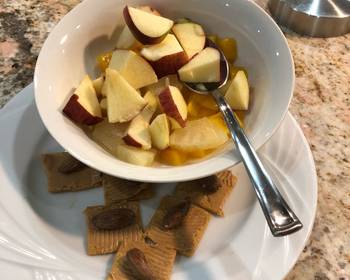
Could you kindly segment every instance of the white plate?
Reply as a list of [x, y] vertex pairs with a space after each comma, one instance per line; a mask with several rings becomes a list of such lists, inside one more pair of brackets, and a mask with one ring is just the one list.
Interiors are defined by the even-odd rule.
[[[46, 187], [46, 181], [40, 162], [40, 153], [59, 150], [59, 146], [46, 131], [34, 106], [31, 86], [15, 97], [0, 113], [0, 128], [2, 132], [0, 150], [0, 261], [1, 280], [52, 279], [68, 280], [83, 279], [104, 279], [111, 264], [112, 256], [88, 257], [85, 252], [85, 221], [82, 211], [87, 206], [103, 203], [102, 189], [95, 189], [78, 193], [48, 194]], [[288, 237], [276, 238], [271, 235], [242, 165], [235, 166], [232, 171], [238, 178], [238, 183], [226, 204], [226, 218], [213, 218], [195, 256], [189, 259], [183, 257], [178, 259], [174, 268], [173, 279], [199, 279], [203, 280], [216, 279], [282, 279], [292, 267], [302, 250], [310, 234], [315, 216], [317, 196], [317, 181], [313, 159], [307, 143], [295, 120], [288, 114], [280, 128], [267, 144], [258, 153], [272, 171], [273, 175], [279, 182], [280, 190], [305, 225], [302, 230]], [[157, 197], [142, 204], [143, 222], [147, 223], [161, 196], [172, 191], [173, 185], [167, 184], [159, 187]]]

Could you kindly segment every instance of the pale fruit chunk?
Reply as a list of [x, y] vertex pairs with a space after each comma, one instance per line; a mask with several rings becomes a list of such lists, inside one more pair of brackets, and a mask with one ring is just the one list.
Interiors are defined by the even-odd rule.
[[129, 84], [136, 89], [155, 83], [158, 80], [156, 75], [150, 64], [144, 59], [140, 56], [134, 52], [129, 50], [117, 50], [113, 52], [113, 54], [109, 66], [109, 68], [116, 70], [126, 79]]
[[160, 105], [164, 113], [168, 116], [175, 120], [181, 127], [185, 127], [187, 118], [187, 105], [179, 89], [173, 86], [169, 86], [163, 90], [159, 95], [158, 97]]
[[136, 8], [146, 12], [159, 16], [161, 16], [161, 14], [155, 9], [147, 5], [142, 5], [144, 6], [139, 6]]
[[149, 61], [156, 73], [159, 78], [166, 76], [166, 75], [175, 74], [179, 68], [183, 66], [188, 60], [187, 56], [180, 44], [176, 38], [173, 34], [168, 34], [163, 41], [155, 45], [148, 46], [144, 47], [141, 51], [141, 55]]
[[119, 144], [116, 148], [116, 154], [117, 158], [123, 161], [133, 164], [143, 166], [150, 166], [154, 161], [156, 155], [156, 151], [152, 150], [144, 150], [134, 147], [123, 144]]
[[203, 50], [205, 46], [206, 38], [203, 28], [198, 24], [191, 22], [185, 23], [178, 23], [173, 26], [172, 30], [175, 35], [189, 58], [191, 58], [202, 50]]
[[122, 31], [118, 39], [116, 46], [117, 49], [128, 49], [132, 48], [133, 45], [137, 43], [137, 41], [134, 36], [131, 32], [127, 25], [125, 26], [124, 26]]
[[102, 95], [102, 89], [104, 81], [104, 77], [102, 76], [100, 77], [99, 77], [92, 81], [94, 89], [95, 89], [96, 94], [98, 97]]
[[153, 120], [149, 128], [151, 136], [152, 142], [152, 146], [156, 148], [161, 150], [166, 149], [169, 145], [169, 140], [170, 142], [169, 135], [170, 133], [168, 120], [166, 114], [160, 114]]
[[233, 110], [246, 110], [248, 109], [249, 101], [249, 86], [247, 78], [244, 72], [244, 71], [239, 70], [231, 82], [230, 85], [225, 94], [225, 98]]
[[104, 121], [94, 126], [94, 127], [91, 133], [91, 138], [100, 145], [114, 155], [116, 155], [116, 149], [118, 144], [123, 143], [122, 137], [125, 135], [125, 132], [128, 126], [128, 124], [124, 123], [113, 124], [108, 122], [109, 121], [105, 120]]
[[172, 74], [174, 75], [168, 75], [161, 78], [155, 83], [151, 85], [147, 86], [147, 90], [151, 91], [157, 96], [169, 85], [177, 87], [180, 91], [184, 87], [183, 83], [179, 81], [177, 75]]
[[150, 13], [146, 11], [128, 6], [126, 6], [123, 11], [124, 19], [130, 30], [138, 41], [144, 44], [155, 44], [161, 42], [169, 31], [170, 31], [174, 23], [172, 20]]
[[151, 91], [147, 91], [143, 98], [147, 103], [147, 104], [140, 114], [147, 123], [149, 123], [153, 116], [156, 111], [157, 111], [158, 107], [158, 101], [156, 95]]
[[100, 104], [102, 115], [105, 116], [107, 115], [107, 98], [103, 98], [102, 100], [101, 98]]
[[179, 77], [181, 81], [186, 82], [198, 83], [219, 82], [220, 80], [220, 59], [221, 61], [220, 52], [216, 49], [211, 47], [207, 47], [199, 53], [191, 60], [188, 63], [178, 70]]
[[107, 68], [106, 71], [106, 77], [104, 85], [102, 91], [107, 97], [107, 113], [109, 122], [126, 122], [134, 118], [147, 104], [147, 103], [133, 87], [115, 70]]
[[207, 118], [207, 117], [192, 121], [188, 121], [185, 128], [176, 129], [170, 136], [170, 147], [186, 152], [193, 152], [197, 151], [202, 150], [214, 149], [224, 144], [228, 140], [228, 136], [225, 130], [216, 125]]
[[151, 138], [149, 128], [149, 123], [140, 115], [138, 115], [131, 121], [126, 133], [126, 134], [123, 138], [124, 142], [128, 145], [134, 146], [142, 149], [147, 150], [151, 148]]
[[74, 92], [63, 109], [63, 113], [72, 120], [77, 123], [81, 124], [92, 125], [102, 121], [102, 114], [100, 106], [92, 81], [89, 76], [86, 75]]

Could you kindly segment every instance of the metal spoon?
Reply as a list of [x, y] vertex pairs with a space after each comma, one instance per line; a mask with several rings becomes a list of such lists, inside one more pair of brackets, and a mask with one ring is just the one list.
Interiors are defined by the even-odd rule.
[[186, 86], [196, 93], [206, 95], [211, 94], [217, 103], [224, 117], [225, 121], [241, 157], [251, 181], [264, 214], [271, 231], [274, 236], [284, 236], [300, 230], [303, 225], [285, 201], [259, 159], [251, 144], [230, 107], [218, 89], [224, 86], [228, 80], [229, 70], [228, 62], [223, 54], [213, 42], [208, 40], [207, 45], [215, 48], [219, 50], [221, 54], [221, 81], [216, 83], [185, 83]]

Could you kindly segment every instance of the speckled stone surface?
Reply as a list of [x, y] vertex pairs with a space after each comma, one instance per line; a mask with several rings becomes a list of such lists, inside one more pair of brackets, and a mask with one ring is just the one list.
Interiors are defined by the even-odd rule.
[[[322, 39], [303, 37], [287, 31], [286, 35], [295, 60], [296, 78], [295, 91], [290, 110], [301, 126], [310, 144], [315, 160], [318, 174], [319, 190], [318, 209], [314, 228], [309, 241], [295, 266], [288, 275], [286, 279], [323, 279], [350, 279], [350, 96], [350, 34], [336, 38]], [[0, 0], [0, 107], [25, 86], [31, 83], [36, 59], [41, 46], [49, 32], [60, 19], [73, 7], [81, 1], [75, 0]], [[259, 0], [259, 4], [265, 7], [265, 0]]]

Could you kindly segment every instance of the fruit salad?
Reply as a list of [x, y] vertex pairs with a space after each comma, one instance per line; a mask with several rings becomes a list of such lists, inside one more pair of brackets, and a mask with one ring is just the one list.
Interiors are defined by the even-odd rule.
[[204, 29], [200, 24], [189, 19], [172, 20], [163, 16], [156, 10], [148, 6], [132, 7], [127, 5], [123, 11], [125, 23], [113, 50], [97, 56], [97, 65], [100, 71], [100, 76], [93, 79], [87, 75], [83, 79], [64, 106], [63, 113], [76, 124], [89, 127], [86, 131], [90, 137], [105, 149], [119, 159], [128, 163], [145, 166], [150, 166], [155, 164], [180, 165], [206, 157], [229, 141], [230, 137], [224, 121], [212, 96], [195, 94], [185, 86], [184, 82], [219, 82], [221, 77], [220, 68], [220, 56], [224, 53], [230, 65], [229, 81], [220, 90], [235, 113], [243, 126], [244, 114], [249, 104], [249, 87], [246, 69], [235, 65], [237, 54], [237, 44], [233, 38], [220, 38], [215, 35], [206, 34]]

